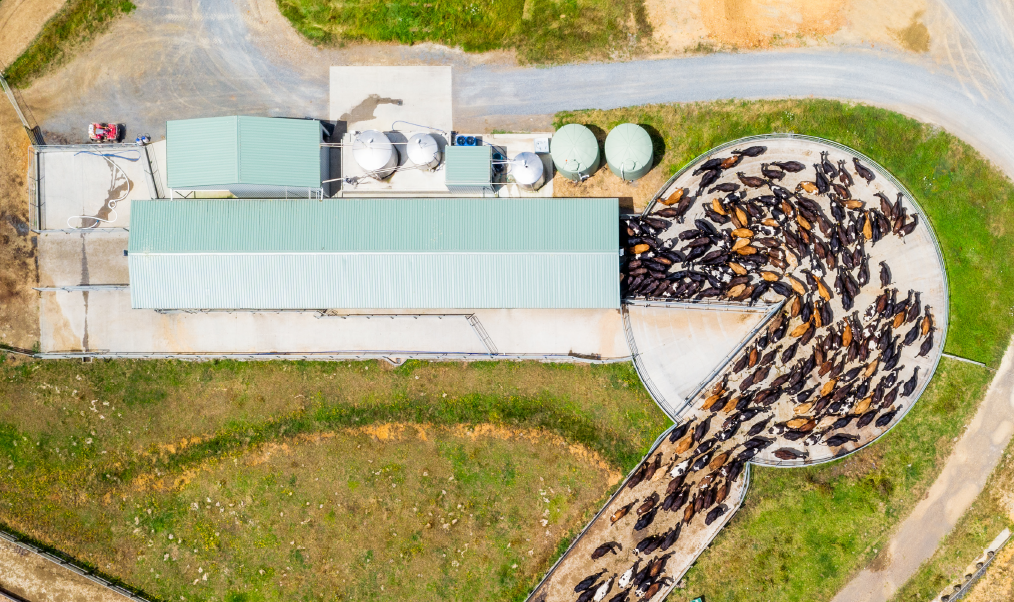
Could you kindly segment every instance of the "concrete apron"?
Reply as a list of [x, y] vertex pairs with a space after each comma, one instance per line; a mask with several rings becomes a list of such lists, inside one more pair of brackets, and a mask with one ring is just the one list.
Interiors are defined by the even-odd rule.
[[836, 595], [832, 602], [886, 602], [934, 553], [943, 537], [949, 533], [982, 490], [1014, 433], [1014, 345], [1010, 345], [984, 399], [972, 421], [958, 442], [939, 476], [908, 518], [901, 524], [885, 550], [889, 560], [886, 567], [879, 571], [864, 569]]

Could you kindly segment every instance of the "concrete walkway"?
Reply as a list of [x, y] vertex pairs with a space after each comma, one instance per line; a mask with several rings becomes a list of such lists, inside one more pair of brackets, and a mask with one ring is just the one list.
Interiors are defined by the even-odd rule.
[[949, 533], [982, 490], [1014, 433], [1014, 345], [1010, 345], [983, 402], [936, 480], [925, 497], [899, 527], [885, 550], [889, 560], [882, 571], [863, 569], [831, 602], [886, 602], [936, 550], [942, 538]]

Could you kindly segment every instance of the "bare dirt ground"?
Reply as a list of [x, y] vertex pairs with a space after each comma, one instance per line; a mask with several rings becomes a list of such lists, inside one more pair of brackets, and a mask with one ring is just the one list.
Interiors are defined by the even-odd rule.
[[926, 0], [898, 0], [886, 3], [872, 0], [647, 0], [647, 6], [656, 41], [663, 53], [697, 52], [730, 48], [751, 49], [774, 47], [800, 47], [824, 45], [873, 45], [888, 49], [927, 53], [931, 41], [941, 36], [949, 25], [945, 19], [929, 18], [927, 12], [931, 3]]
[[32, 602], [126, 602], [126, 598], [107, 589], [90, 580], [7, 541], [0, 539], [0, 585], [10, 592]]
[[37, 294], [32, 289], [37, 280], [36, 238], [30, 231], [28, 221], [27, 183], [28, 153], [29, 143], [28, 138], [6, 97], [0, 95], [0, 343], [30, 349], [38, 339], [39, 331]]
[[656, 167], [643, 177], [633, 182], [626, 182], [611, 172], [607, 166], [602, 166], [593, 176], [581, 183], [576, 183], [557, 174], [553, 179], [554, 195], [558, 197], [618, 197], [621, 201], [621, 210], [638, 212], [643, 210], [647, 204], [668, 178], [669, 174], [661, 168]]
[[[66, 66], [39, 79], [24, 93], [46, 131], [74, 142], [81, 137], [81, 124], [100, 116], [127, 123], [127, 139], [144, 132], [158, 138], [163, 134], [165, 120], [239, 113], [325, 117], [329, 65], [371, 64], [388, 65], [441, 64], [455, 66], [455, 89], [475, 88], [474, 80], [492, 72], [501, 83], [500, 93], [510, 95], [516, 83], [501, 80], [500, 74], [517, 67], [515, 52], [507, 51], [473, 54], [434, 44], [353, 44], [343, 47], [316, 47], [301, 37], [281, 14], [274, 0], [194, 0], [189, 4], [166, 0], [137, 0], [138, 9], [114, 23], [108, 32], [82, 48]], [[970, 88], [988, 86], [990, 78], [967, 36], [945, 6], [923, 0], [899, 0], [882, 6], [874, 0], [743, 0], [647, 0], [658, 40], [653, 54], [643, 58], [659, 58], [728, 49], [744, 50], [797, 47], [859, 49], [873, 47], [889, 55], [949, 66]], [[468, 130], [489, 122], [489, 129], [528, 130], [542, 127], [497, 126], [495, 115], [485, 110], [482, 120], [456, 106], [457, 116], [468, 119]], [[593, 106], [631, 104], [633, 97], [617, 104], [602, 97]], [[575, 99], [573, 108], [587, 108], [593, 105]], [[566, 89], [574, 82], [559, 80], [557, 88]], [[618, 63], [607, 67], [629, 69]]]
[[0, 31], [4, 34], [0, 40], [0, 68], [10, 65], [28, 46], [39, 32], [44, 24], [65, 4], [66, 0], [4, 0], [0, 5]]

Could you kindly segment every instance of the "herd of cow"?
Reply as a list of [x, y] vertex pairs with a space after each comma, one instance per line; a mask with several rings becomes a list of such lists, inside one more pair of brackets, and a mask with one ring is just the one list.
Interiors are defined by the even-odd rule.
[[[878, 176], [859, 159], [832, 161], [825, 151], [811, 169], [796, 160], [760, 162], [758, 176], [736, 169], [744, 159], [764, 157], [766, 146], [752, 146], [704, 161], [692, 174], [694, 181], [668, 192], [648, 214], [624, 220], [626, 258], [621, 276], [626, 298], [681, 302], [708, 299], [734, 304], [764, 303], [774, 308], [768, 319], [690, 403], [690, 410], [643, 461], [546, 580], [532, 593], [532, 601], [622, 602], [661, 600], [730, 516], [744, 490], [747, 462], [798, 464], [842, 455], [865, 445], [887, 430], [914, 400], [936, 352], [934, 310], [922, 302], [922, 293], [896, 284], [890, 265], [891, 253], [877, 250], [885, 239], [905, 240], [920, 224], [901, 193], [893, 200], [870, 185]], [[798, 185], [791, 190], [780, 184], [789, 173]], [[871, 277], [871, 263], [877, 260], [877, 279]]]

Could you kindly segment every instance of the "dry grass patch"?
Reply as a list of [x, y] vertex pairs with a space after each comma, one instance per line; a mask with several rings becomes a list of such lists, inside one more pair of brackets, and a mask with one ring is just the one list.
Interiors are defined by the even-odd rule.
[[37, 283], [36, 238], [29, 230], [27, 179], [29, 140], [13, 108], [4, 96], [0, 95], [0, 344], [29, 349], [38, 341], [38, 295], [32, 288]]
[[618, 477], [616, 470], [597, 466], [562, 439], [532, 431], [505, 432], [480, 426], [475, 432], [449, 427], [379, 426], [267, 445], [239, 456], [213, 459], [184, 474], [170, 473], [140, 487], [131, 482], [114, 489], [110, 498], [97, 512], [108, 525], [116, 553], [109, 560], [122, 578], [165, 600], [177, 598], [271, 600], [295, 596], [332, 600], [400, 599], [425, 600], [508, 599], [524, 593], [554, 554], [560, 536], [579, 526]]

